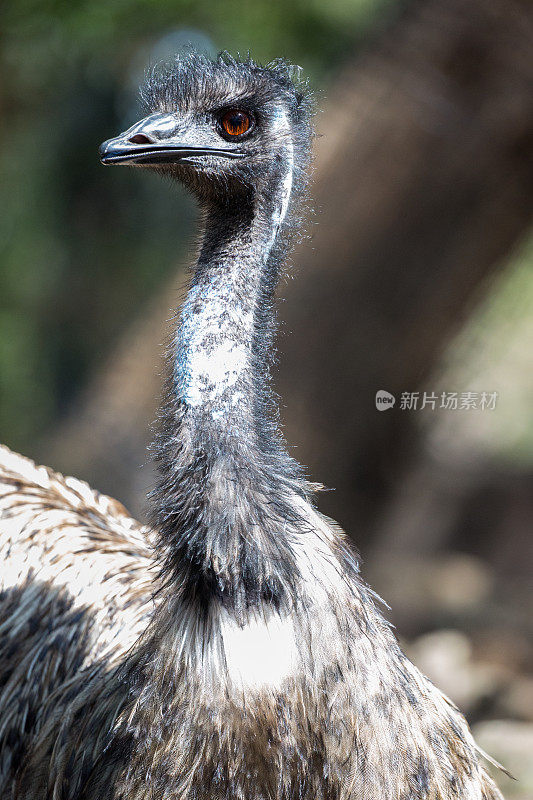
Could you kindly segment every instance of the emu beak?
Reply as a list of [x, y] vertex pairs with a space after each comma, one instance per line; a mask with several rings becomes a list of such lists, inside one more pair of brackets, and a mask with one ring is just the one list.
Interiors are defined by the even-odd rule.
[[242, 158], [245, 154], [237, 150], [193, 145], [178, 140], [179, 123], [175, 116], [171, 114], [155, 113], [142, 120], [120, 135], [104, 142], [99, 149], [101, 162], [105, 165], [121, 164], [132, 165], [156, 165], [164, 163], [176, 163], [194, 156], [222, 156], [228, 158]]

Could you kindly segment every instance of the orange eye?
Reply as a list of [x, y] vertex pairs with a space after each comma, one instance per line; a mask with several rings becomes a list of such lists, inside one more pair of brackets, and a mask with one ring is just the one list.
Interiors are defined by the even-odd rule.
[[252, 122], [249, 115], [243, 111], [236, 109], [232, 109], [224, 114], [221, 120], [221, 125], [225, 133], [232, 137], [244, 134], [250, 129]]

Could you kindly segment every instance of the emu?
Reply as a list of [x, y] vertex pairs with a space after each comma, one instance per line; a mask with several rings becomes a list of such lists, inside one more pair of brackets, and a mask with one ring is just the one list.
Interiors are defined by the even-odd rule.
[[169, 356], [169, 374], [156, 451], [160, 478], [153, 495], [154, 526], [141, 528], [117, 502], [3, 449], [0, 487], [2, 576], [0, 608], [0, 796], [20, 800], [320, 800], [493, 800], [502, 796], [481, 765], [480, 753], [461, 713], [402, 653], [339, 528], [315, 509], [313, 490], [282, 442], [269, 380], [275, 325], [274, 293], [280, 269], [299, 224], [306, 187], [312, 131], [309, 93], [283, 61], [264, 66], [223, 55], [214, 60], [192, 53], [150, 74], [142, 94], [148, 115], [124, 133], [101, 146], [102, 163], [142, 166], [183, 182], [196, 196], [203, 212], [203, 240]]

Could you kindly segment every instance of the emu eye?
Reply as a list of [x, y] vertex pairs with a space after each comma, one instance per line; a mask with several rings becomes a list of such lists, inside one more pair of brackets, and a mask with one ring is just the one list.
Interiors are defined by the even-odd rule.
[[237, 109], [231, 109], [223, 114], [221, 118], [220, 123], [224, 133], [232, 137], [240, 136], [248, 131], [252, 126], [252, 121], [249, 115], [244, 111]]

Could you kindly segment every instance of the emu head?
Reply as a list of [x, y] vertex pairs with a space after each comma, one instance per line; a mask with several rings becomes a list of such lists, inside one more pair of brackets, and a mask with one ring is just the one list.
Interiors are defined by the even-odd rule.
[[201, 201], [228, 202], [232, 196], [248, 192], [264, 194], [283, 186], [289, 174], [291, 183], [300, 176], [308, 162], [311, 130], [307, 91], [293, 81], [293, 68], [279, 60], [265, 68], [250, 60], [238, 61], [223, 53], [215, 61], [195, 53], [189, 53], [170, 64], [151, 72], [141, 93], [148, 115], [118, 136], [103, 143], [99, 151], [104, 164], [125, 164], [150, 168], [179, 180], [191, 188]]

